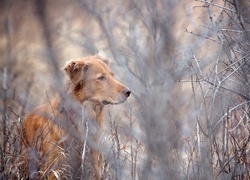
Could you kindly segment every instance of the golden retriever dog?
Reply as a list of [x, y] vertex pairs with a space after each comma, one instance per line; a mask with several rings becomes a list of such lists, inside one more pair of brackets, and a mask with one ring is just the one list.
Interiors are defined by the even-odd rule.
[[[97, 55], [80, 59], [68, 61], [64, 68], [67, 79], [67, 93], [51, 99], [48, 103], [35, 108], [27, 117], [23, 124], [22, 134], [22, 138], [27, 150], [26, 156], [27, 158], [27, 171], [30, 178], [37, 178], [36, 174], [40, 174], [39, 178], [48, 178], [46, 179], [63, 178], [60, 176], [69, 171], [74, 175], [73, 179], [79, 178], [77, 174], [81, 168], [82, 161], [81, 156], [85, 137], [82, 136], [84, 129], [84, 123], [82, 123], [83, 114], [87, 114], [87, 116], [95, 126], [95, 130], [88, 137], [88, 144], [90, 149], [89, 153], [94, 171], [94, 179], [101, 179], [102, 175], [102, 155], [98, 149], [99, 132], [102, 128], [103, 120], [103, 107], [108, 104], [117, 104], [125, 102], [130, 95], [131, 91], [124, 85], [116, 80], [111, 70], [108, 66], [107, 59]], [[69, 167], [68, 171], [63, 171]]]

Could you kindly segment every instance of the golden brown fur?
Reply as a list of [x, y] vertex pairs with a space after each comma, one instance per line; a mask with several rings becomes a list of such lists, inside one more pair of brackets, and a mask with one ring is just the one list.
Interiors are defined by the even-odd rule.
[[[76, 141], [83, 143], [83, 137], [81, 137], [81, 108], [83, 108], [91, 119], [96, 123], [98, 128], [102, 129], [103, 115], [103, 106], [107, 104], [116, 104], [123, 103], [130, 96], [130, 90], [114, 78], [113, 74], [104, 59], [98, 56], [92, 56], [85, 58], [76, 60], [72, 60], [67, 63], [64, 69], [66, 73], [68, 91], [67, 95], [54, 98], [48, 103], [38, 107], [31, 112], [24, 122], [22, 133], [23, 141], [27, 149], [27, 156], [29, 160], [27, 167], [30, 177], [35, 177], [33, 173], [39, 170], [45, 178], [51, 179], [57, 176], [57, 169], [73, 161], [72, 165], [72, 169], [80, 169], [81, 157], [79, 157], [79, 147], [75, 147]], [[101, 179], [102, 165], [102, 156], [97, 149], [91, 146], [90, 151], [92, 162], [95, 172], [95, 179]], [[90, 138], [96, 143], [98, 143], [98, 132], [95, 132]], [[75, 163], [77, 160], [78, 164]], [[70, 157], [67, 156], [68, 153]]]

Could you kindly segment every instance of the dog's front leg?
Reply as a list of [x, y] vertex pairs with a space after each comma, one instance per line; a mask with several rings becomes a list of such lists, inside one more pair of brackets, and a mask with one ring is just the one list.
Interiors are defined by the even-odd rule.
[[93, 165], [95, 173], [94, 177], [95, 177], [96, 180], [100, 180], [101, 179], [102, 171], [102, 154], [96, 150], [95, 149], [91, 149], [90, 152], [90, 153], [92, 160]]

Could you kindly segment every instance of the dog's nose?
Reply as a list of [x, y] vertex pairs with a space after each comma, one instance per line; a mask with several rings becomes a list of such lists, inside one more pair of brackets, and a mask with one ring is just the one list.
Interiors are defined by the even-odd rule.
[[127, 89], [123, 90], [124, 95], [127, 97], [129, 97], [131, 93], [131, 91], [130, 90], [126, 88]]

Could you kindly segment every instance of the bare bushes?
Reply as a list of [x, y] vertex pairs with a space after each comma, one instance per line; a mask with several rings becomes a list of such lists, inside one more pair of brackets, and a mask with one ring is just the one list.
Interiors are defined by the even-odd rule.
[[[190, 149], [191, 154], [196, 151], [197, 155], [196, 160], [197, 166], [195, 171], [191, 173], [193, 177], [198, 178], [207, 177], [223, 179], [249, 179], [249, 173], [249, 113], [249, 50], [249, 4], [245, 1], [222, 1], [214, 2], [200, 1], [201, 6], [195, 8], [203, 8], [207, 13], [208, 21], [204, 21], [203, 34], [198, 34], [191, 32], [191, 34], [198, 36], [205, 41], [211, 41], [215, 48], [211, 48], [207, 56], [197, 58], [193, 53], [193, 58], [190, 64], [190, 68], [194, 74], [191, 77], [196, 105], [197, 115], [196, 143], [191, 146], [197, 150], [194, 151]], [[206, 61], [211, 62], [204, 66]], [[208, 59], [212, 57], [212, 61]], [[203, 35], [206, 31], [206, 36]]]

